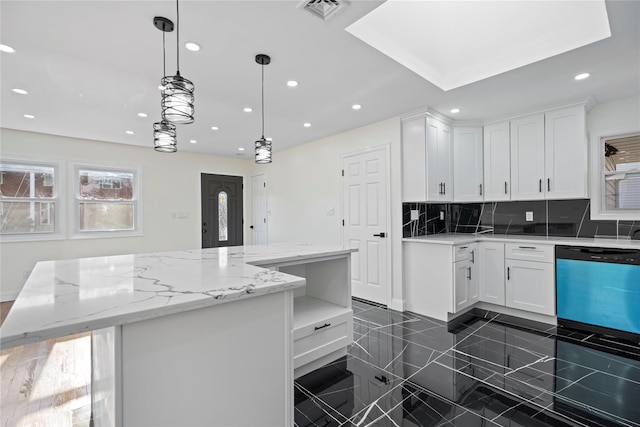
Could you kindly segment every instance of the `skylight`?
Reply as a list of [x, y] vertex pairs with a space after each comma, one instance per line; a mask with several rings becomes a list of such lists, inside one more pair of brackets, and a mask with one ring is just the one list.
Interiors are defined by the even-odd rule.
[[345, 29], [350, 33], [442, 89], [446, 91], [481, 80], [608, 38], [611, 34], [604, 0], [575, 1], [422, 1], [389, 0]]

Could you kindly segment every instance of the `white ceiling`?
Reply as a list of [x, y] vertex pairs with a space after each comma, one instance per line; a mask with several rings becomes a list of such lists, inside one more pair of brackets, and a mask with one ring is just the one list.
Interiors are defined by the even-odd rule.
[[[195, 124], [178, 125], [179, 150], [236, 157], [238, 147], [246, 148], [244, 158], [252, 158], [253, 141], [260, 137], [260, 66], [253, 61], [256, 53], [267, 53], [273, 60], [265, 69], [265, 136], [273, 138], [274, 152], [428, 106], [458, 120], [484, 120], [594, 98], [599, 102], [640, 94], [640, 1], [606, 1], [612, 35], [607, 39], [446, 92], [345, 31], [347, 27], [383, 2], [350, 0], [349, 5], [325, 22], [299, 7], [300, 1], [180, 1], [180, 6], [180, 42], [195, 41], [203, 48], [198, 52], [180, 51], [180, 72], [195, 83]], [[157, 87], [162, 76], [162, 33], [152, 25], [154, 15], [175, 19], [175, 1], [127, 1], [105, 0], [65, 1], [0, 1], [0, 42], [15, 47], [16, 53], [1, 53], [1, 107], [0, 123], [1, 127], [121, 143], [152, 147], [152, 125], [160, 116], [160, 95]], [[175, 31], [167, 36], [167, 74], [175, 73]], [[572, 79], [580, 72], [591, 72], [591, 77], [580, 82]], [[293, 78], [300, 86], [290, 89], [285, 83]], [[30, 92], [22, 96], [11, 91], [16, 87]], [[447, 112], [455, 106], [462, 110], [454, 116]], [[350, 109], [355, 102], [364, 106], [359, 111]], [[242, 111], [247, 105], [255, 109], [251, 114]], [[137, 116], [138, 111], [150, 114], [146, 119]], [[36, 119], [25, 119], [23, 114], [33, 114]]]

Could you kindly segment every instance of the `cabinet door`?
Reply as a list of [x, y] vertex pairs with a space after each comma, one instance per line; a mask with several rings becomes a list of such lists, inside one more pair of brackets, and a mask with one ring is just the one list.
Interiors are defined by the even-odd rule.
[[548, 315], [555, 315], [555, 293], [554, 264], [548, 263], [524, 261], [507, 259], [505, 261], [507, 277], [505, 290], [506, 292], [506, 306]]
[[480, 301], [491, 303], [498, 305], [505, 305], [505, 279], [504, 256], [504, 243], [483, 242], [479, 244], [480, 286]]
[[545, 168], [546, 178], [545, 183], [547, 199], [587, 198], [588, 167], [587, 152], [588, 148], [586, 135], [584, 106], [578, 106], [552, 111], [545, 114]]
[[510, 126], [508, 121], [486, 126], [484, 129], [483, 154], [484, 172], [484, 184], [483, 193], [485, 201], [501, 201], [510, 199], [511, 180], [510, 177]]
[[427, 117], [427, 140], [426, 144], [427, 166], [427, 200], [432, 201], [453, 201], [453, 196], [452, 142], [452, 131], [451, 127], [440, 121], [431, 117]]
[[469, 286], [471, 271], [470, 260], [465, 260], [454, 263], [454, 310], [457, 312], [465, 308], [471, 304], [469, 292]]
[[453, 142], [454, 192], [454, 197], [456, 201], [483, 201], [483, 152], [482, 127], [476, 127], [474, 128], [454, 128]]
[[545, 178], [544, 159], [544, 115], [540, 114], [512, 120], [510, 124], [511, 167], [511, 200], [529, 200], [544, 199], [546, 186], [542, 184]]
[[420, 202], [425, 201], [427, 196], [426, 185], [426, 118], [422, 116], [420, 117], [402, 121], [402, 200], [405, 202]]
[[479, 290], [480, 276], [479, 272], [480, 266], [479, 247], [479, 243], [474, 243], [469, 246], [469, 260], [470, 266], [469, 291], [469, 297], [470, 305], [479, 301]]

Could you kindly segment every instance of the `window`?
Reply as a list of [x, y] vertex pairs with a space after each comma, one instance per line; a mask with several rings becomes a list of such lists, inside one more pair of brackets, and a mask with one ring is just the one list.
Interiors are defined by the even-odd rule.
[[116, 235], [141, 235], [139, 193], [138, 189], [141, 172], [136, 169], [107, 168], [81, 165], [74, 165], [74, 193], [75, 197], [74, 216], [75, 237], [110, 237]]
[[631, 220], [640, 218], [640, 132], [606, 135], [599, 135], [593, 145], [592, 157], [597, 161], [592, 163], [593, 167], [593, 175], [598, 181], [593, 184], [592, 199], [592, 218], [599, 219], [605, 219]]
[[218, 195], [218, 217], [219, 225], [218, 223], [219, 236], [218, 241], [228, 241], [227, 213], [227, 192], [221, 191]]
[[60, 238], [60, 228], [57, 218], [61, 217], [58, 190], [59, 186], [58, 173], [59, 167], [57, 163], [43, 163], [19, 160], [3, 159], [0, 163], [0, 231], [4, 241], [35, 240], [53, 238]]

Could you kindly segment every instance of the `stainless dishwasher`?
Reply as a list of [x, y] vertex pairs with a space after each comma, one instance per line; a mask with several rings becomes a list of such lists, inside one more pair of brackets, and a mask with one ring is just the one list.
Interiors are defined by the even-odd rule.
[[556, 247], [556, 297], [558, 326], [615, 336], [640, 343], [640, 249], [623, 249], [592, 247], [560, 246]]

